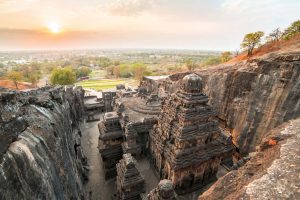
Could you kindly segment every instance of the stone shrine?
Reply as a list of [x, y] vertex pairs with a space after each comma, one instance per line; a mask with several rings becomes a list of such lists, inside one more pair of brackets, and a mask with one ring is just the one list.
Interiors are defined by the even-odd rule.
[[124, 200], [137, 200], [141, 199], [141, 195], [144, 191], [144, 180], [141, 176], [140, 173], [136, 167], [136, 160], [130, 155], [132, 154], [123, 154], [123, 157], [117, 165], [117, 178], [116, 182], [117, 188], [117, 199]]
[[141, 147], [137, 142], [138, 138], [138, 134], [136, 130], [134, 129], [133, 125], [134, 124], [130, 122], [126, 124], [124, 136], [125, 138], [124, 142], [122, 144], [123, 153], [129, 153], [135, 157], [139, 157], [141, 154]]
[[219, 165], [223, 159], [226, 159], [231, 156], [233, 149], [231, 141], [226, 139], [219, 129], [217, 120], [215, 119], [216, 113], [208, 104], [208, 97], [202, 93], [202, 78], [195, 74], [188, 74], [181, 81], [179, 90], [164, 101], [162, 111], [159, 116], [158, 123], [150, 133], [150, 145], [153, 162], [155, 167], [159, 173], [161, 179], [168, 179], [172, 181], [178, 194], [182, 194], [197, 190], [213, 180], [215, 180]]
[[107, 179], [112, 178], [116, 176], [116, 165], [121, 158], [123, 153], [122, 150], [123, 133], [119, 120], [119, 118], [116, 112], [107, 112], [109, 113], [105, 113], [103, 118], [98, 125], [98, 128], [100, 133], [98, 145], [99, 151], [101, 155], [103, 161], [105, 173], [105, 179]]
[[158, 187], [154, 189], [151, 191], [150, 192], [144, 200], [177, 200], [179, 199], [175, 191], [174, 192], [174, 187], [172, 181], [166, 179], [159, 181]]

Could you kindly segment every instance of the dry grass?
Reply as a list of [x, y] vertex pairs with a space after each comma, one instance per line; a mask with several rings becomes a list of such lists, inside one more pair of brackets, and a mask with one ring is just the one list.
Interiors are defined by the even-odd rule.
[[253, 58], [261, 56], [268, 53], [279, 51], [286, 51], [299, 49], [300, 51], [300, 34], [289, 40], [285, 40], [270, 42], [258, 48], [253, 51], [253, 55], [251, 57], [247, 56], [247, 53], [243, 53], [227, 62], [228, 63], [233, 63], [249, 59], [249, 58]]
[[[13, 81], [9, 80], [0, 80], [0, 87], [2, 87], [12, 89], [16, 89], [15, 84], [14, 85]], [[18, 88], [19, 90], [23, 90], [32, 88], [30, 83], [24, 83], [20, 82], [19, 84], [18, 82]]]

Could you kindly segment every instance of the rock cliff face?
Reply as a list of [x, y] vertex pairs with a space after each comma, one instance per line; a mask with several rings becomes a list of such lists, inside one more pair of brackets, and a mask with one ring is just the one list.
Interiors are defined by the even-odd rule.
[[5, 90], [1, 90], [0, 97], [0, 199], [80, 199], [84, 196], [82, 185], [82, 180], [83, 170], [81, 149], [78, 143], [79, 131], [79, 121], [82, 115], [83, 107], [83, 91], [80, 89], [58, 87], [54, 88], [44, 88], [37, 90], [26, 92], [18, 92]]
[[256, 145], [258, 145], [271, 129], [289, 120], [300, 116], [300, 52], [293, 52], [295, 53], [277, 54], [270, 55], [257, 59], [255, 59], [229, 66], [218, 66], [217, 68], [197, 72], [204, 78], [205, 86], [204, 92], [209, 96], [211, 105], [217, 109], [219, 117], [226, 127], [232, 134], [234, 143], [242, 153], [247, 153], [255, 149]]
[[217, 200], [222, 199], [226, 200], [245, 199], [258, 200], [281, 199], [300, 199], [300, 193], [299, 175], [300, 167], [300, 117], [283, 124], [270, 132], [270, 136], [262, 142], [256, 152], [250, 154], [250, 160], [242, 167], [237, 170], [233, 170], [218, 180], [212, 187], [199, 197], [199, 200]]

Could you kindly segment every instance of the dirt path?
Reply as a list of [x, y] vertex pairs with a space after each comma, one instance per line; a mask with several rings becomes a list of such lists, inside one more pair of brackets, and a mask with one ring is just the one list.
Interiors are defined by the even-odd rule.
[[97, 126], [98, 122], [94, 122], [90, 123], [84, 123], [82, 130], [82, 136], [81, 143], [82, 141], [83, 150], [88, 159], [88, 161], [90, 168], [89, 176], [89, 180], [85, 186], [86, 194], [89, 194], [89, 199], [96, 200], [110, 200], [112, 195], [115, 193], [114, 187], [115, 183], [114, 180], [105, 181], [104, 177], [104, 171], [102, 167], [102, 160], [99, 153], [97, 146], [98, 142], [99, 131]]

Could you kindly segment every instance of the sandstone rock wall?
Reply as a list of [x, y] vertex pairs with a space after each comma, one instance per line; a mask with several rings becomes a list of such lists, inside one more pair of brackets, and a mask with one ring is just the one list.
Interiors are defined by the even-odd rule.
[[76, 137], [78, 137], [79, 123], [83, 110], [83, 91], [80, 89], [57, 87], [55, 88], [44, 88], [37, 90], [26, 92], [19, 92], [3, 90], [0, 91], [0, 199], [80, 199], [84, 196], [82, 185], [82, 174], [83, 170], [81, 160], [76, 158], [80, 152], [76, 151]]
[[219, 118], [223, 121], [227, 128], [232, 133], [233, 141], [243, 154], [255, 149], [255, 146], [267, 135], [269, 130], [289, 120], [300, 116], [300, 52], [269, 55], [263, 58], [255, 59], [229, 66], [221, 66], [211, 69], [197, 72], [204, 78], [205, 86], [204, 92], [209, 96], [211, 105], [217, 109]]

